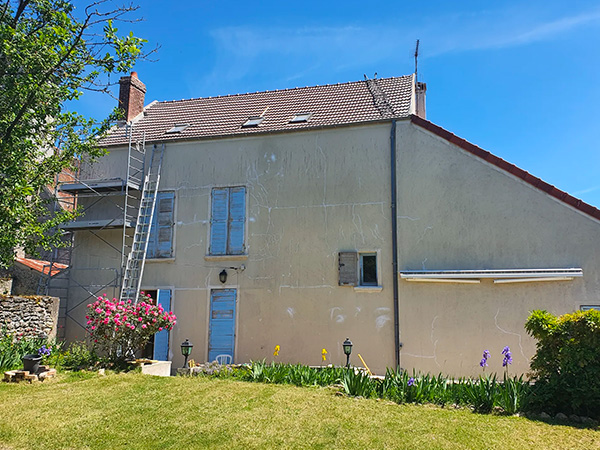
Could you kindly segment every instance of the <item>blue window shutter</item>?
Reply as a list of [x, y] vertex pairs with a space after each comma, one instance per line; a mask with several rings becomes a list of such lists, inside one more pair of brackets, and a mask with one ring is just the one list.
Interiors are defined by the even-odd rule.
[[[163, 361], [168, 360], [169, 336], [169, 332], [167, 330], [163, 330], [155, 334], [154, 341], [154, 350], [153, 359]], [[162, 289], [157, 291], [157, 303], [161, 305], [165, 311], [171, 311], [171, 291]]]
[[147, 258], [168, 258], [172, 257], [173, 251], [173, 244], [172, 240], [173, 236], [174, 212], [174, 192], [159, 192], [157, 195], [148, 245]]
[[223, 255], [227, 253], [227, 235], [228, 221], [229, 199], [229, 188], [213, 188], [212, 193], [211, 221], [210, 254], [217, 255]]
[[170, 258], [172, 255], [173, 222], [174, 222], [174, 192], [162, 192], [157, 199], [157, 204], [155, 213], [157, 217], [158, 234], [157, 239], [157, 258]]
[[228, 250], [228, 254], [243, 254], [245, 249], [244, 246], [244, 238], [245, 216], [246, 209], [245, 206], [245, 187], [230, 188], [229, 217], [229, 229]]

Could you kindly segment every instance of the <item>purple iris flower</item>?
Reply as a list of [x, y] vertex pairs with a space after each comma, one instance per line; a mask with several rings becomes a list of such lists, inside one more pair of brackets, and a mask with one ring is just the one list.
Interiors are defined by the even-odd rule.
[[502, 353], [504, 356], [503, 363], [503, 367], [505, 367], [512, 363], [512, 355], [508, 346], [507, 346], [503, 349]]
[[484, 350], [481, 361], [480, 362], [480, 366], [483, 368], [487, 366], [488, 366], [487, 361], [489, 357], [490, 359], [491, 354], [490, 354], [489, 350]]
[[415, 380], [412, 376], [408, 381], [407, 386], [409, 386], [409, 387], [414, 385], [415, 384]]
[[50, 355], [51, 351], [51, 349], [46, 347], [44, 344], [39, 350], [38, 348], [38, 354], [41, 356], [46, 356]]

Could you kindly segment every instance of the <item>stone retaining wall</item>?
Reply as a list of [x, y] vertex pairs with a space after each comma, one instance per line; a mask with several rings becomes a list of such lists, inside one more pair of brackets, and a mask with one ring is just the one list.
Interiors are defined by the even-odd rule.
[[59, 298], [55, 297], [39, 296], [20, 296], [0, 295], [0, 328], [5, 332], [26, 337], [37, 337], [45, 333], [50, 340], [56, 338], [59, 303]]

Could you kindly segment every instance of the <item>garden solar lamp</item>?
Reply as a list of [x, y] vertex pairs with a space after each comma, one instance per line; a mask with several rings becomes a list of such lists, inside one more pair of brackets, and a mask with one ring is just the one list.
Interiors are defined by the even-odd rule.
[[191, 344], [187, 338], [181, 345], [181, 350], [182, 354], [185, 358], [184, 364], [182, 368], [186, 368], [187, 366], [188, 357], [189, 357], [192, 351], [193, 346], [192, 342]]
[[347, 358], [347, 360], [346, 367], [350, 368], [350, 357], [352, 350], [353, 343], [348, 339], [350, 338], [346, 338], [342, 345], [343, 345], [343, 350]]

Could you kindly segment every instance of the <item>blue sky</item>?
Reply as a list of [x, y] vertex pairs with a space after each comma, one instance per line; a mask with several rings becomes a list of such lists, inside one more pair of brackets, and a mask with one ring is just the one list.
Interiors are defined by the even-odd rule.
[[[149, 41], [148, 46], [161, 45], [152, 61], [139, 62], [135, 69], [147, 87], [146, 102], [221, 95], [361, 80], [363, 75], [385, 77], [409, 74], [414, 71], [414, 48], [416, 39], [420, 39], [419, 80], [427, 83], [427, 114], [429, 120], [472, 142], [593, 205], [600, 207], [600, 4], [596, 1], [426, 1], [414, 2], [316, 1], [290, 2], [272, 1], [238, 2], [141, 0], [137, 16], [145, 18], [143, 22], [117, 24], [121, 31], [130, 30]], [[80, 112], [99, 118], [105, 116], [115, 105], [115, 99], [85, 94], [77, 107]]]

